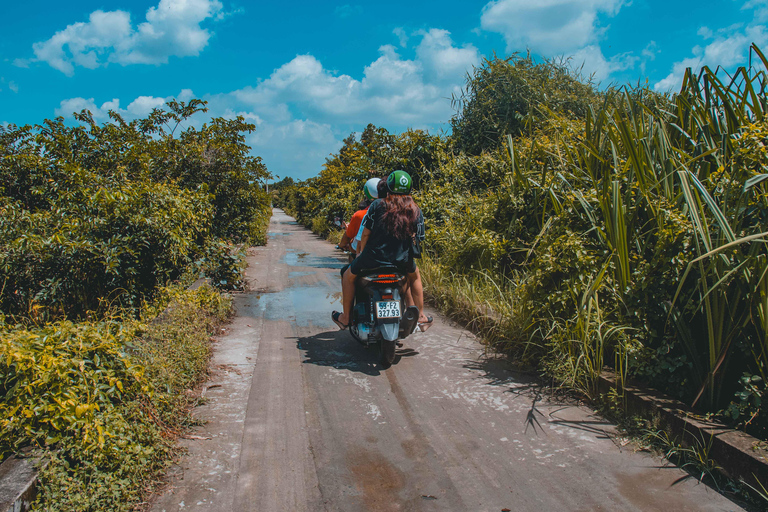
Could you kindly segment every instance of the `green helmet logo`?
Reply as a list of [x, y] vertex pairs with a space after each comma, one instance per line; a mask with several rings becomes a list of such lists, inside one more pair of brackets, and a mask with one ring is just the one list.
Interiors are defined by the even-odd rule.
[[396, 170], [389, 174], [387, 178], [387, 186], [390, 192], [394, 194], [400, 194], [404, 195], [409, 194], [411, 190], [412, 182], [410, 175], [404, 171], [400, 170]]

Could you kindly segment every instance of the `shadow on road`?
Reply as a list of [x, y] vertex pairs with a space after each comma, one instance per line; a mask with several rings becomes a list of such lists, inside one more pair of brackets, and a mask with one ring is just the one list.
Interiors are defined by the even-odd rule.
[[303, 352], [304, 358], [303, 363], [349, 370], [371, 376], [381, 375], [383, 370], [378, 363], [378, 353], [373, 350], [368, 350], [356, 342], [347, 331], [326, 331], [311, 336], [292, 338], [297, 340], [297, 348]]
[[[477, 378], [485, 380], [488, 385], [508, 387], [507, 392], [532, 401], [525, 420], [525, 432], [532, 430], [537, 436], [546, 432], [540, 422], [546, 419], [546, 424], [557, 425], [593, 434], [598, 438], [610, 438], [610, 434], [606, 431], [612, 424], [606, 420], [598, 417], [593, 417], [589, 420], [576, 420], [561, 416], [560, 413], [577, 404], [573, 397], [566, 395], [555, 395], [552, 389], [544, 385], [535, 374], [518, 371], [510, 367], [509, 361], [499, 358], [483, 358], [476, 360], [468, 361], [463, 366], [468, 369], [479, 371]], [[545, 397], [547, 407], [560, 407], [545, 414], [537, 408]]]
[[479, 359], [467, 361], [463, 366], [464, 368], [477, 371], [482, 372], [478, 377], [486, 380], [488, 384], [498, 386], [513, 385], [516, 392], [520, 392], [523, 389], [540, 389], [542, 385], [534, 373], [528, 373], [512, 369], [509, 360], [498, 358], [483, 357]]

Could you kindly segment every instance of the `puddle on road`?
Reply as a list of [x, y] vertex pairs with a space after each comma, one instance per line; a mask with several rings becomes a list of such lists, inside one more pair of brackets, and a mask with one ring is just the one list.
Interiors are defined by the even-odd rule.
[[334, 269], [341, 269], [348, 261], [346, 256], [324, 257], [305, 252], [299, 252], [294, 249], [289, 249], [282, 260], [289, 266], [300, 267], [327, 268]]
[[288, 276], [289, 278], [293, 278], [305, 276], [312, 275], [316, 274], [318, 272], [310, 271], [296, 271], [292, 272], [289, 272]]
[[286, 289], [280, 292], [260, 294], [256, 298], [258, 302], [254, 305], [257, 311], [263, 313], [265, 319], [293, 321], [300, 326], [308, 326], [310, 322], [316, 326], [335, 326], [330, 317], [330, 311], [341, 308], [341, 292], [322, 286], [309, 287], [299, 286]]
[[271, 238], [275, 238], [279, 236], [289, 236], [293, 234], [292, 232], [271, 232], [267, 235]]

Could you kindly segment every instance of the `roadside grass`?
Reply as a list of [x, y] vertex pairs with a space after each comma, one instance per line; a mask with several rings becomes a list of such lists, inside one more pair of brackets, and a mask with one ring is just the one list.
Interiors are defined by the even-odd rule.
[[529, 357], [538, 345], [530, 334], [532, 327], [532, 313], [523, 306], [523, 302], [516, 300], [516, 290], [520, 283], [512, 279], [507, 279], [499, 284], [488, 271], [476, 271], [469, 274], [461, 274], [452, 271], [425, 253], [418, 263], [424, 287], [425, 299], [431, 302], [445, 313], [481, 335], [488, 349], [516, 356], [515, 361], [522, 366], [535, 365]]
[[5, 377], [0, 386], [6, 397], [0, 408], [3, 416], [0, 445], [5, 453], [30, 445], [42, 452], [44, 464], [39, 474], [40, 492], [33, 506], [34, 510], [57, 511], [124, 511], [146, 508], [146, 499], [160, 483], [162, 473], [178, 454], [174, 442], [194, 421], [189, 412], [197, 400], [192, 390], [206, 375], [211, 351], [210, 338], [216, 327], [230, 315], [231, 300], [206, 284], [193, 292], [179, 286], [164, 288], [157, 301], [145, 309], [141, 319], [113, 317], [99, 322], [57, 322], [35, 327], [3, 326], [0, 369]]

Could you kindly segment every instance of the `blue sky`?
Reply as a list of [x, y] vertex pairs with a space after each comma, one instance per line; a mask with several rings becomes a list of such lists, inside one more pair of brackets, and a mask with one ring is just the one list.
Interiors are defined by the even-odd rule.
[[98, 120], [107, 120], [107, 110], [114, 109], [128, 118], [144, 115], [170, 98], [209, 100], [210, 116], [244, 116], [257, 127], [247, 140], [273, 174], [303, 179], [317, 174], [328, 154], [338, 151], [345, 136], [372, 123], [397, 133], [410, 127], [446, 131], [452, 112], [450, 97], [463, 87], [466, 74], [485, 57], [529, 50], [544, 57], [565, 56], [604, 84], [646, 82], [657, 90], [675, 90], [686, 66], [721, 65], [731, 68], [746, 62], [752, 41], [768, 51], [768, 0], [659, 1], [655, 0], [555, 0], [431, 1], [249, 2], [221, 0], [114, 0], [108, 4], [87, 0], [60, 2], [31, 0], [6, 3], [0, 25], [0, 123], [26, 124], [88, 108]]

